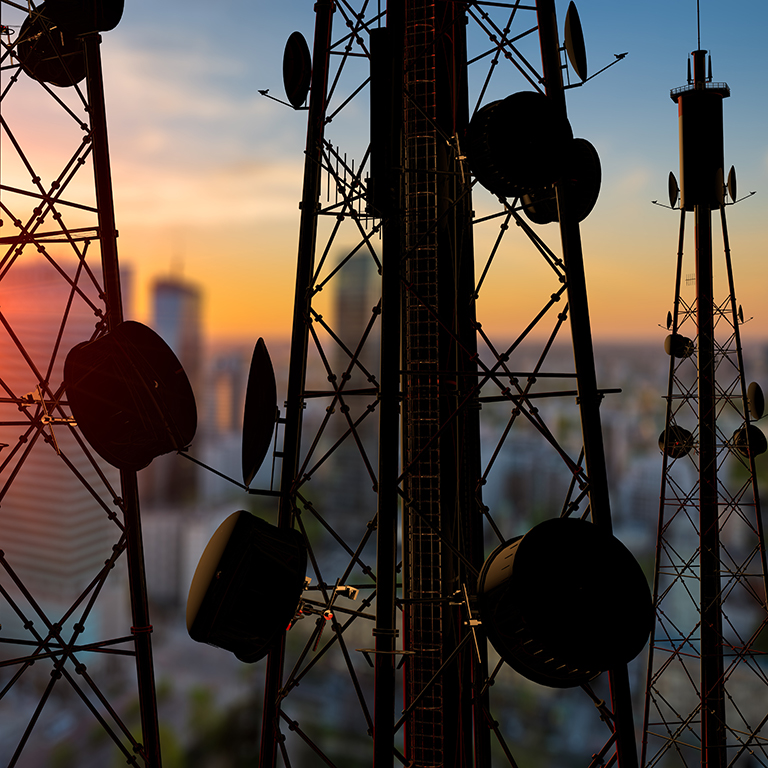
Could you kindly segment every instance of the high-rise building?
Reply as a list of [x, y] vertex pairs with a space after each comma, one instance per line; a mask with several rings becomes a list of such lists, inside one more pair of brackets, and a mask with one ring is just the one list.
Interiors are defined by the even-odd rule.
[[199, 382], [202, 363], [202, 297], [199, 287], [178, 278], [162, 278], [155, 281], [152, 288], [152, 327], [172, 349], [181, 362], [194, 389]]
[[[101, 570], [121, 532], [109, 516], [117, 509], [102, 500], [120, 492], [117, 471], [101, 462], [93, 463], [75, 439], [66, 421], [66, 407], [56, 408], [55, 403], [62, 398], [63, 362], [70, 348], [91, 338], [100, 318], [88, 308], [87, 286], [77, 285], [87, 301], [72, 301], [74, 266], [65, 274], [43, 259], [31, 264], [14, 264], [2, 278], [0, 345], [0, 382], [2, 387], [0, 441], [5, 444], [0, 453], [0, 548], [9, 567], [35, 600], [47, 606], [69, 606]], [[10, 630], [15, 611], [5, 610], [2, 619], [3, 631]], [[2, 585], [13, 592], [14, 586], [8, 573], [2, 572]]]
[[[199, 404], [202, 382], [202, 360], [201, 293], [197, 286], [177, 278], [162, 278], [153, 283], [151, 300], [152, 314], [150, 325], [172, 349], [181, 363], [189, 379]], [[191, 502], [196, 496], [198, 485], [198, 470], [193, 463], [175, 454], [155, 458], [151, 466], [139, 473], [139, 482], [143, 502], [151, 506], [167, 507], [180, 505]]]

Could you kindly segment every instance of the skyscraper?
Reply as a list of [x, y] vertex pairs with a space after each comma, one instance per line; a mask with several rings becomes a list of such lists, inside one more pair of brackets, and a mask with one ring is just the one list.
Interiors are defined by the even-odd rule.
[[155, 280], [152, 290], [152, 328], [167, 342], [181, 362], [194, 390], [199, 384], [202, 352], [201, 345], [202, 341], [201, 314], [202, 299], [200, 290], [194, 285], [177, 278], [170, 277]]
[[[74, 292], [68, 278], [43, 259], [27, 264], [16, 263], [2, 279], [3, 299], [0, 311], [4, 326], [0, 333], [0, 360], [4, 415], [0, 422], [0, 442], [7, 444], [0, 452], [0, 539], [6, 562], [36, 600], [49, 605], [69, 606], [100, 570], [120, 532], [94, 494], [92, 489], [118, 488], [116, 469], [92, 464], [78, 446], [66, 421], [52, 404], [51, 393], [61, 393], [63, 361], [71, 347], [92, 337], [98, 318], [82, 301], [73, 302], [68, 313], [64, 311]], [[7, 610], [1, 621], [7, 631], [14, 612]], [[2, 586], [12, 589], [11, 579], [3, 573]], [[41, 420], [41, 412], [49, 411], [48, 423]]]
[[[162, 278], [155, 281], [152, 288], [152, 314], [150, 325], [172, 349], [181, 362], [199, 402], [202, 382], [201, 292], [197, 287], [178, 278]], [[140, 474], [139, 480], [142, 497], [145, 503], [156, 506], [165, 506], [183, 504], [194, 499], [197, 491], [198, 475], [196, 465], [177, 455], [172, 454], [156, 458], [153, 464]]]

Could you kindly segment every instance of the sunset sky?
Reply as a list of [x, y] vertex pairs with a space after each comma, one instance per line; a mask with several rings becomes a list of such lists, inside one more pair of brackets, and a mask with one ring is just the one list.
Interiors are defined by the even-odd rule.
[[[147, 287], [154, 277], [177, 273], [204, 287], [206, 325], [210, 336], [275, 337], [288, 334], [292, 307], [306, 115], [258, 94], [261, 88], [282, 99], [282, 49], [290, 33], [299, 29], [311, 43], [314, 23], [313, 0], [285, 0], [279, 2], [172, 0], [127, 0], [123, 20], [115, 30], [105, 33], [102, 47], [121, 260], [133, 266], [138, 318], [146, 316]], [[581, 0], [578, 4], [592, 73], [613, 61], [615, 53], [630, 52], [625, 59], [567, 96], [573, 134], [589, 139], [602, 157], [603, 185], [597, 207], [582, 227], [594, 336], [631, 339], [657, 335], [672, 301], [679, 214], [650, 203], [667, 201], [667, 173], [678, 170], [677, 110], [668, 90], [686, 83], [686, 55], [697, 47], [696, 0]], [[768, 267], [765, 250], [768, 233], [768, 67], [765, 54], [768, 5], [762, 0], [701, 0], [701, 46], [712, 52], [714, 80], [728, 82], [732, 96], [725, 101], [725, 166], [736, 165], [740, 196], [757, 189], [757, 195], [727, 209], [738, 298], [754, 321], [744, 329], [745, 340], [768, 338]], [[486, 324], [515, 325], [516, 291], [525, 293], [524, 276], [510, 263], [503, 312], [488, 317]], [[568, 3], [557, 0], [561, 32]], [[544, 237], [557, 244], [556, 225], [548, 225]], [[526, 86], [511, 77], [509, 93]]]

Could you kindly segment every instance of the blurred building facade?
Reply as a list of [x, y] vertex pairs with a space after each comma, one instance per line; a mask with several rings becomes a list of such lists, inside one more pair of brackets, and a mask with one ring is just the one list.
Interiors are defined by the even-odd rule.
[[[187, 375], [197, 400], [200, 396], [202, 381], [202, 298], [200, 289], [195, 285], [179, 278], [163, 278], [155, 281], [151, 289], [151, 312], [150, 327], [161, 336], [177, 356]], [[141, 472], [139, 478], [142, 506], [168, 508], [191, 502], [196, 498], [199, 482], [199, 471], [193, 463], [174, 453], [156, 458], [150, 466]]]
[[[6, 562], [31, 595], [51, 615], [60, 615], [72, 604], [100, 571], [121, 534], [109, 517], [114, 511], [107, 488], [120, 495], [118, 472], [94, 455], [95, 463], [86, 456], [65, 422], [55, 420], [62, 415], [51, 405], [53, 393], [61, 392], [65, 356], [72, 347], [91, 338], [100, 319], [81, 301], [71, 302], [73, 287], [68, 274], [63, 274], [42, 258], [36, 263], [14, 265], [3, 278], [3, 301], [0, 310], [4, 321], [0, 336], [1, 378], [4, 398], [25, 400], [28, 404], [18, 408], [5, 402], [5, 417], [0, 425], [0, 442], [7, 444], [0, 452], [0, 539]], [[110, 629], [98, 626], [110, 600], [101, 601], [86, 628], [86, 638]], [[54, 421], [36, 428], [31, 425], [42, 415], [41, 392]], [[13, 635], [14, 610], [3, 610], [3, 633]], [[7, 572], [2, 572], [2, 586], [12, 592], [18, 592]], [[112, 578], [105, 589], [111, 589], [116, 581]], [[82, 284], [79, 289], [87, 293], [89, 286]]]

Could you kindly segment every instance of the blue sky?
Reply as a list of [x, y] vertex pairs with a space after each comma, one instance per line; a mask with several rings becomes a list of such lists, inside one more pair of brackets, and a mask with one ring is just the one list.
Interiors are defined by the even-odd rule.
[[[210, 328], [221, 334], [274, 334], [289, 327], [306, 116], [258, 94], [260, 88], [282, 98], [282, 49], [290, 33], [299, 29], [311, 43], [314, 21], [312, 0], [267, 3], [224, 0], [213, 4], [187, 0], [127, 0], [122, 24], [102, 37], [121, 256], [134, 265], [138, 284], [175, 269], [206, 286], [206, 311]], [[651, 200], [666, 201], [667, 173], [678, 168], [677, 113], [668, 90], [685, 83], [687, 54], [697, 47], [696, 0], [647, 0], [641, 3], [612, 0], [582, 0], [578, 4], [592, 73], [614, 60], [613, 53], [630, 52], [624, 60], [568, 95], [569, 116], [576, 135], [589, 139], [600, 152], [603, 170], [602, 197], [582, 227], [595, 335], [646, 336], [662, 321], [671, 302], [679, 214], [651, 205]], [[714, 79], [729, 82], [732, 95], [725, 103], [725, 162], [736, 167], [741, 194], [755, 189], [759, 194], [727, 210], [739, 293], [747, 315], [758, 314], [758, 302], [768, 303], [768, 272], [763, 253], [768, 226], [768, 65], [764, 55], [768, 4], [752, 0], [727, 3], [701, 0], [701, 45], [712, 53]], [[557, 0], [561, 31], [568, 3]], [[526, 86], [510, 77], [509, 93]], [[334, 126], [341, 137], [356, 126]], [[146, 303], [139, 293], [139, 315]]]

